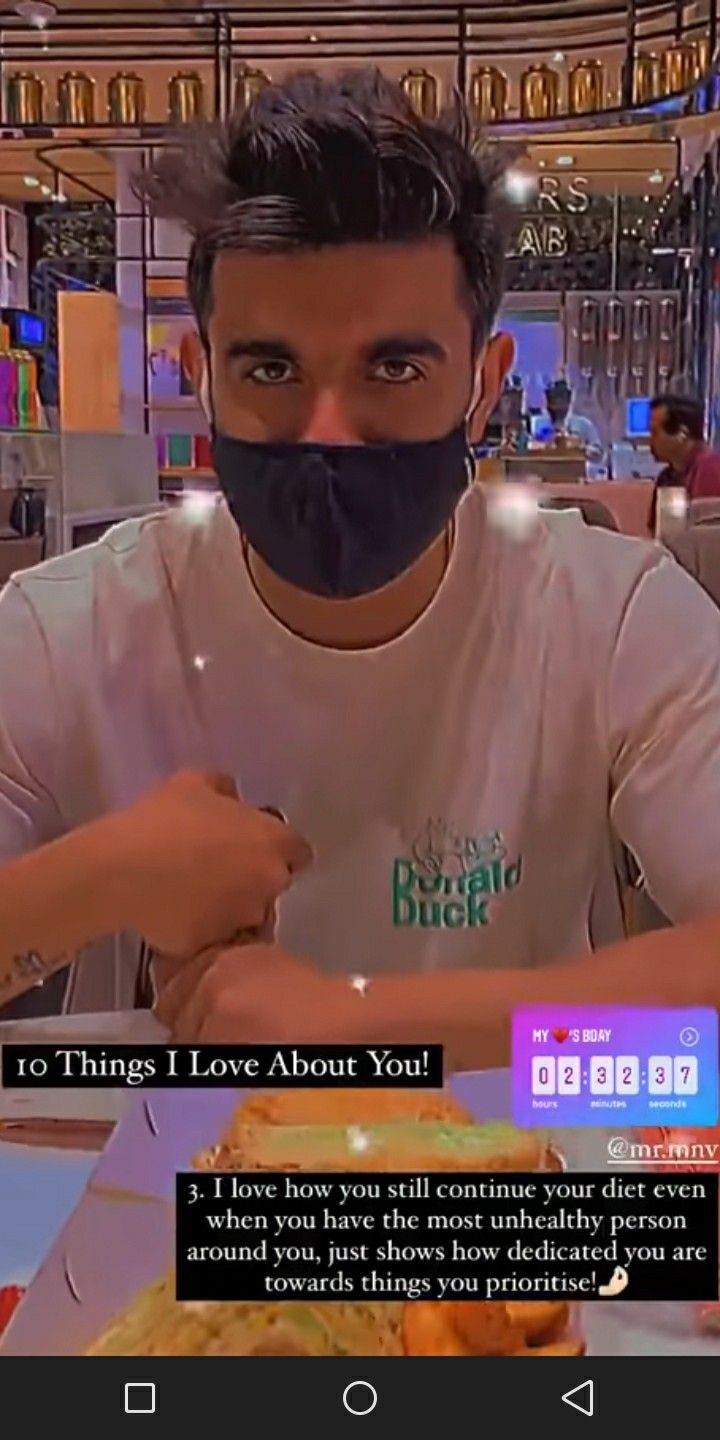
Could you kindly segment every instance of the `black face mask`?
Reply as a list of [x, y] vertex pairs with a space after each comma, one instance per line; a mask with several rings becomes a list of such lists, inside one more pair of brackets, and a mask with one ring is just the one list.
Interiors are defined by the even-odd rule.
[[464, 422], [444, 438], [435, 441], [369, 445], [276, 444], [249, 442], [215, 434], [213, 448], [214, 464], [223, 493], [242, 535], [276, 575], [310, 594], [335, 598], [354, 598], [378, 590], [406, 571], [446, 528], [472, 476]]

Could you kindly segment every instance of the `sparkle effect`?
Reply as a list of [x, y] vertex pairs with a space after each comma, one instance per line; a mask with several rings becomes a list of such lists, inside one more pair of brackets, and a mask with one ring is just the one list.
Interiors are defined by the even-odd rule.
[[182, 512], [189, 520], [200, 521], [206, 519], [216, 507], [216, 496], [214, 492], [201, 490], [195, 491], [188, 491], [183, 494], [181, 504]]
[[522, 541], [528, 539], [534, 530], [539, 518], [539, 504], [537, 492], [532, 484], [517, 485], [506, 483], [496, 487], [490, 487], [487, 500], [489, 524], [513, 540]]
[[205, 670], [209, 662], [209, 657], [205, 655], [196, 655], [193, 659], [193, 665], [196, 670], [201, 673]]
[[353, 975], [350, 980], [350, 987], [357, 993], [364, 998], [370, 983], [367, 977], [360, 975]]
[[369, 1148], [371, 1143], [369, 1135], [361, 1129], [357, 1127], [350, 1127], [347, 1132], [347, 1141], [349, 1149], [354, 1153], [359, 1154], [366, 1152]]

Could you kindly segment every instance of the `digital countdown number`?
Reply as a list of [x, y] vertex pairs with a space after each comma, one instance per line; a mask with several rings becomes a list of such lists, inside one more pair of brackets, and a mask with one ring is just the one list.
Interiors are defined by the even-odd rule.
[[611, 1118], [620, 1118], [628, 1125], [656, 1125], [673, 1121], [698, 1126], [718, 1124], [718, 1016], [710, 1009], [662, 1009], [521, 1007], [513, 1014], [513, 1116], [518, 1125], [606, 1125]]

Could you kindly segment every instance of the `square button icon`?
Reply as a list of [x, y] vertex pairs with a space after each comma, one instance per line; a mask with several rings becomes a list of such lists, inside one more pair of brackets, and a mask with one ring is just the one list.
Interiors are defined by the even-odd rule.
[[125, 1414], [155, 1414], [155, 1384], [148, 1382], [137, 1382], [125, 1384]]

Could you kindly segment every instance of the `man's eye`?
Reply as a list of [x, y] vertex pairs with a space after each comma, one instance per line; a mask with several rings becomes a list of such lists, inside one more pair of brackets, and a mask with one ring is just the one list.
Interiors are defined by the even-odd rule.
[[276, 385], [286, 383], [293, 378], [293, 368], [289, 361], [281, 360], [270, 360], [258, 365], [248, 372], [247, 378], [259, 384], [268, 385]]
[[418, 366], [406, 360], [386, 360], [378, 364], [373, 373], [373, 378], [389, 383], [408, 383], [422, 378], [422, 373]]

